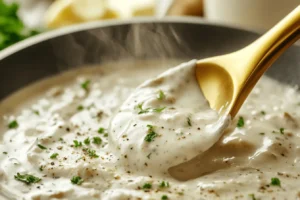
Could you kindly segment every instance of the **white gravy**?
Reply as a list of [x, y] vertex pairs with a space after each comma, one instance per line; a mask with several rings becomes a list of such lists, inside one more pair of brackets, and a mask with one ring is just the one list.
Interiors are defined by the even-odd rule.
[[[31, 199], [35, 200], [62, 199], [80, 200], [85, 199], [125, 199], [197, 199], [300, 199], [300, 129], [299, 125], [300, 115], [300, 95], [296, 89], [265, 77], [261, 80], [248, 98], [235, 119], [231, 123], [226, 117], [220, 119], [216, 112], [212, 111], [200, 92], [193, 74], [194, 61], [166, 71], [174, 63], [162, 64], [157, 62], [143, 61], [119, 65], [115, 63], [104, 66], [75, 70], [34, 84], [12, 95], [0, 103], [1, 126], [0, 149], [0, 196], [10, 199]], [[156, 78], [145, 81], [163, 72]]]
[[[193, 60], [187, 63], [184, 63], [165, 72], [153, 79], [148, 80], [138, 87], [123, 104], [117, 114], [112, 121], [112, 127], [109, 132], [113, 141], [113, 145], [118, 147], [117, 151], [124, 155], [128, 155], [124, 160], [125, 168], [132, 170], [136, 173], [141, 173], [147, 175], [154, 175], [167, 174], [170, 167], [183, 163], [204, 152], [217, 142], [220, 137], [229, 124], [229, 117], [221, 117], [220, 120], [217, 112], [211, 109], [207, 101], [203, 95], [198, 85], [195, 74], [196, 60]], [[134, 156], [128, 156], [133, 154]]]

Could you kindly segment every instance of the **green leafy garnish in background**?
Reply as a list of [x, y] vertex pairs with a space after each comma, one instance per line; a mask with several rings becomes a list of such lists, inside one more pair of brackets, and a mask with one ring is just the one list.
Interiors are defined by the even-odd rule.
[[3, 0], [0, 0], [0, 50], [1, 50], [15, 43], [39, 33], [39, 31], [34, 30], [30, 30], [26, 28], [21, 20], [18, 16], [17, 13], [19, 8], [18, 4], [15, 3], [9, 4], [4, 3]]

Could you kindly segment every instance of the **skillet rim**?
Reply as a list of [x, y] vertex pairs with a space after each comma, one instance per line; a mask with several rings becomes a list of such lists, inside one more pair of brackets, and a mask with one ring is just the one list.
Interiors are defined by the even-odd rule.
[[222, 24], [217, 22], [209, 21], [199, 17], [177, 16], [170, 16], [162, 18], [148, 17], [140, 17], [129, 19], [123, 20], [115, 19], [100, 21], [89, 22], [65, 27], [52, 30], [42, 33], [19, 42], [6, 48], [0, 52], [0, 61], [22, 50], [39, 43], [61, 36], [77, 32], [113, 26], [136, 24], [163, 23], [163, 24], [174, 23], [182, 23], [200, 25], [206, 25], [213, 26], [217, 27], [243, 31], [253, 34], [255, 34], [259, 37], [261, 35], [258, 31], [254, 31], [249, 29], [242, 28], [232, 25]]

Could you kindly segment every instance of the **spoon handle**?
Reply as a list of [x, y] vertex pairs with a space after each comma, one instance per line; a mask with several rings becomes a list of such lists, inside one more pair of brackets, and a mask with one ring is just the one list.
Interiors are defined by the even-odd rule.
[[258, 39], [243, 49], [237, 52], [232, 54], [232, 58], [230, 63], [234, 63], [231, 61], [238, 61], [234, 65], [227, 68], [229, 71], [233, 71], [236, 75], [235, 74], [236, 82], [238, 83], [235, 89], [236, 93], [234, 99], [235, 97], [235, 102], [232, 102], [230, 112], [231, 116], [234, 117], [243, 103], [246, 98], [257, 82], [264, 73], [283, 52], [300, 38], [300, 6], [298, 6], [290, 13], [271, 29]]
[[246, 52], [251, 56], [251, 63], [248, 70], [251, 74], [246, 82], [245, 86], [248, 85], [255, 85], [255, 84], [263, 74], [276, 60], [282, 53], [300, 38], [300, 4], [290, 13], [271, 29], [256, 41], [245, 48]]

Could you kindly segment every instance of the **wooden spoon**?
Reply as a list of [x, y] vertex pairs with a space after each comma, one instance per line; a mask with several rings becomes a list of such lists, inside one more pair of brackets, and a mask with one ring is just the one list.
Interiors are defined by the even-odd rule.
[[225, 55], [204, 59], [197, 62], [196, 74], [199, 85], [204, 95], [209, 102], [211, 107], [223, 114], [229, 114], [232, 118], [235, 116], [248, 95], [251, 91], [259, 79], [278, 57], [290, 46], [299, 39], [300, 33], [300, 6], [295, 9], [265, 34], [248, 46], [236, 52]]

